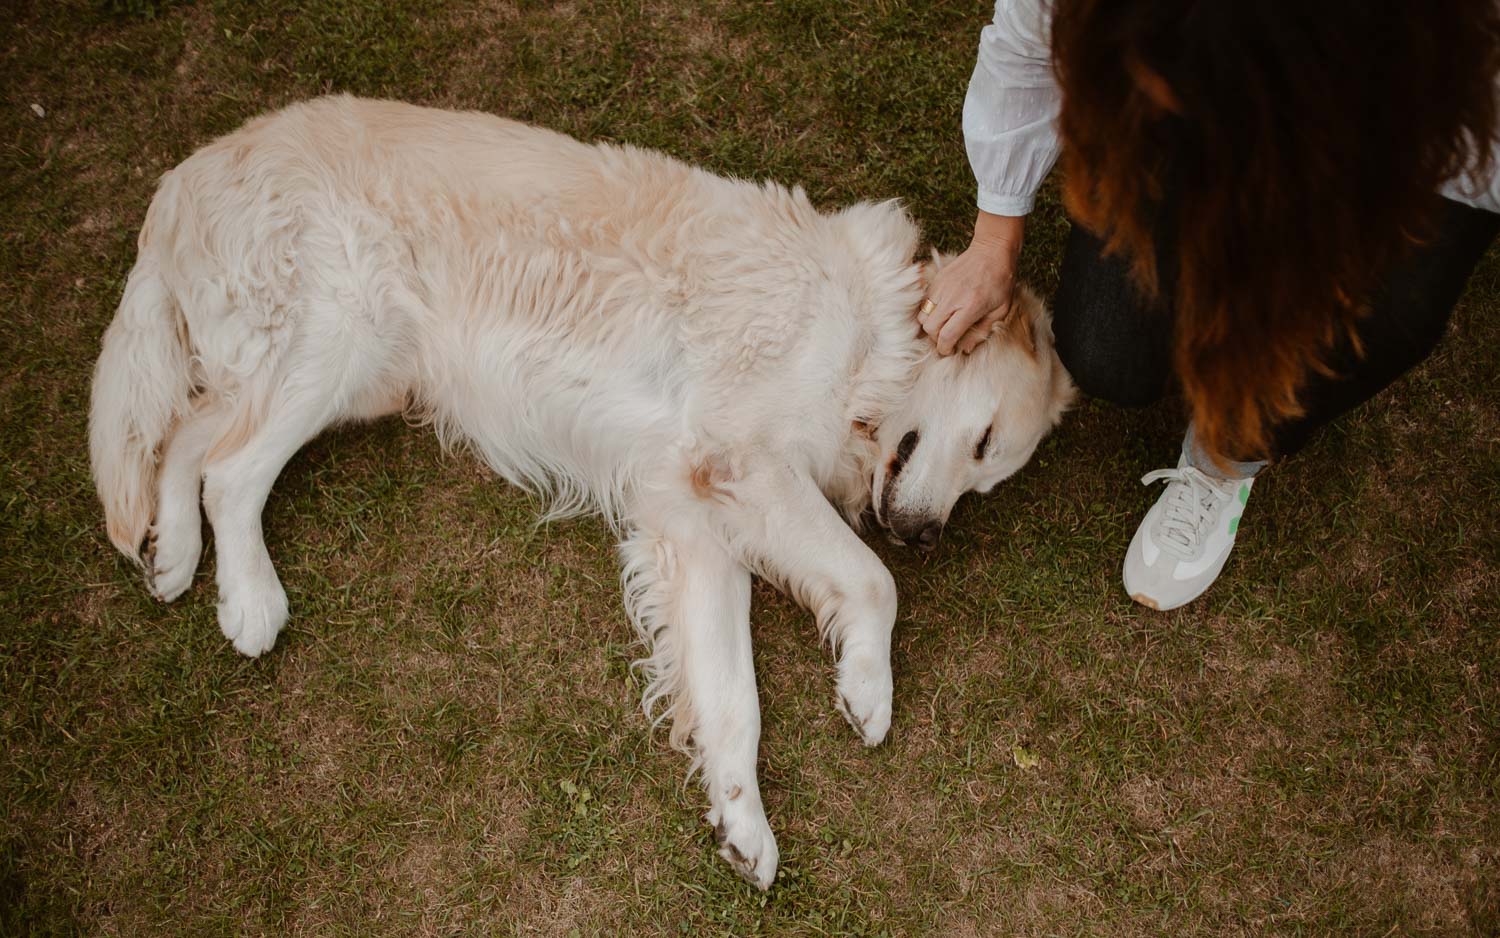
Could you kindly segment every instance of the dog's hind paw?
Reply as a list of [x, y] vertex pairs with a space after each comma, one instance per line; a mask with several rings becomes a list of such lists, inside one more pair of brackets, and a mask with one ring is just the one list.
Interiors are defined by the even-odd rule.
[[155, 598], [164, 602], [171, 602], [185, 592], [191, 584], [201, 553], [201, 542], [195, 532], [192, 537], [154, 538], [151, 553], [143, 558], [148, 589]]
[[221, 588], [218, 606], [218, 621], [222, 632], [233, 644], [238, 652], [248, 657], [258, 657], [272, 647], [289, 614], [287, 598], [283, 589], [273, 574], [268, 583], [259, 583], [252, 587]]
[[768, 890], [776, 874], [779, 858], [776, 841], [757, 799], [755, 804], [729, 802], [722, 811], [717, 807], [712, 808], [706, 818], [713, 826], [721, 857], [745, 880], [762, 891]]

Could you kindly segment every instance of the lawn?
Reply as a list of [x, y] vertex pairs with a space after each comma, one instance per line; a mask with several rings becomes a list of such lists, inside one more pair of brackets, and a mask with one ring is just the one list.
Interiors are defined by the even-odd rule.
[[[1259, 483], [1227, 573], [1204, 602], [1166, 615], [1132, 605], [1117, 582], [1122, 550], [1152, 497], [1137, 478], [1174, 461], [1182, 417], [1174, 404], [1135, 413], [1083, 402], [1022, 473], [990, 497], [963, 501], [941, 549], [927, 558], [878, 544], [900, 586], [894, 726], [882, 748], [863, 750], [834, 708], [830, 660], [805, 613], [767, 587], [755, 590], [763, 790], [783, 861], [771, 892], [754, 892], [719, 860], [685, 761], [641, 715], [611, 536], [590, 518], [536, 527], [539, 504], [397, 419], [325, 434], [291, 462], [270, 501], [265, 528], [294, 612], [274, 651], [257, 661], [237, 657], [216, 628], [210, 560], [179, 602], [161, 607], [106, 541], [88, 473], [85, 426], [90, 368], [122, 287], [155, 178], [214, 136], [271, 107], [333, 90], [496, 112], [589, 138], [646, 144], [723, 173], [801, 183], [820, 205], [900, 196], [939, 246], [960, 248], [972, 200], [958, 117], [986, 2], [888, 0], [504, 2], [9, 0], [0, 29], [0, 787], [0, 934], [197, 935], [1028, 935], [1500, 935], [1500, 256], [1483, 262], [1435, 358]], [[1032, 222], [1024, 275], [1046, 295], [1054, 287], [1065, 220], [1051, 189]]]

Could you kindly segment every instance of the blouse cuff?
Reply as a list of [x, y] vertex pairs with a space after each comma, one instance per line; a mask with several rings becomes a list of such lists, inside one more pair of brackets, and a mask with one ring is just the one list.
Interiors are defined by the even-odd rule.
[[976, 200], [978, 209], [990, 214], [1011, 217], [1028, 215], [1033, 210], [1035, 199], [1033, 195], [1005, 195], [980, 186]]

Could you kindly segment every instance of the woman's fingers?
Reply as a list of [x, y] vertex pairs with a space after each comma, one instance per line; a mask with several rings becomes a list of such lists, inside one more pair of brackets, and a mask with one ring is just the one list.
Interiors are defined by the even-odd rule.
[[958, 351], [967, 354], [984, 341], [999, 324], [1007, 320], [1013, 308], [1013, 295], [999, 305], [987, 310], [981, 305], [950, 307], [944, 313], [944, 307], [936, 304], [919, 319], [922, 329], [934, 342], [940, 355], [946, 356]]
[[992, 323], [987, 324], [982, 320], [979, 325], [970, 328], [959, 341], [958, 348], [961, 353], [966, 355], [972, 352], [984, 342], [993, 327]]
[[960, 352], [967, 354], [971, 352], [981, 344], [992, 334], [997, 324], [1002, 322], [1008, 317], [1011, 305], [1007, 303], [993, 309], [967, 330], [958, 340], [957, 347]]
[[957, 343], [958, 350], [964, 354], [968, 354], [978, 347], [1007, 322], [1015, 310], [1013, 293], [1004, 303], [994, 308], [964, 333]]
[[950, 284], [939, 283], [929, 296], [933, 304], [930, 311], [922, 320], [923, 331], [936, 343], [944, 329], [949, 328], [956, 319], [966, 327], [983, 315], [984, 310], [976, 308], [976, 300], [970, 291], [955, 288]]
[[930, 298], [924, 302], [919, 314], [918, 320], [921, 328], [929, 337], [935, 339], [944, 324], [951, 309], [944, 311], [944, 307], [937, 305], [936, 300]]
[[951, 355], [956, 349], [959, 342], [966, 333], [985, 317], [986, 311], [981, 307], [971, 306], [956, 310], [941, 326], [934, 338], [940, 355]]
[[971, 351], [988, 334], [991, 327], [1008, 313], [1014, 292], [1013, 270], [1008, 258], [973, 247], [938, 271], [932, 279], [928, 299], [918, 312], [921, 329], [932, 339], [940, 355], [950, 355], [957, 351]]
[[[994, 323], [1002, 319], [1007, 306], [988, 310], [978, 299], [971, 299], [966, 305], [940, 305], [935, 301], [933, 307], [919, 320], [924, 331], [934, 342], [941, 355], [948, 355], [956, 351], [968, 352], [988, 334]], [[970, 341], [970, 336], [977, 336], [976, 341]]]

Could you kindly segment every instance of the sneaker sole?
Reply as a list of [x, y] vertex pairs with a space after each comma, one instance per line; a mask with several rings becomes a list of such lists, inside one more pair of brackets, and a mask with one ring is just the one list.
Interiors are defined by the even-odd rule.
[[1161, 611], [1157, 602], [1149, 597], [1142, 594], [1131, 594], [1131, 599], [1141, 605], [1156, 611]]

